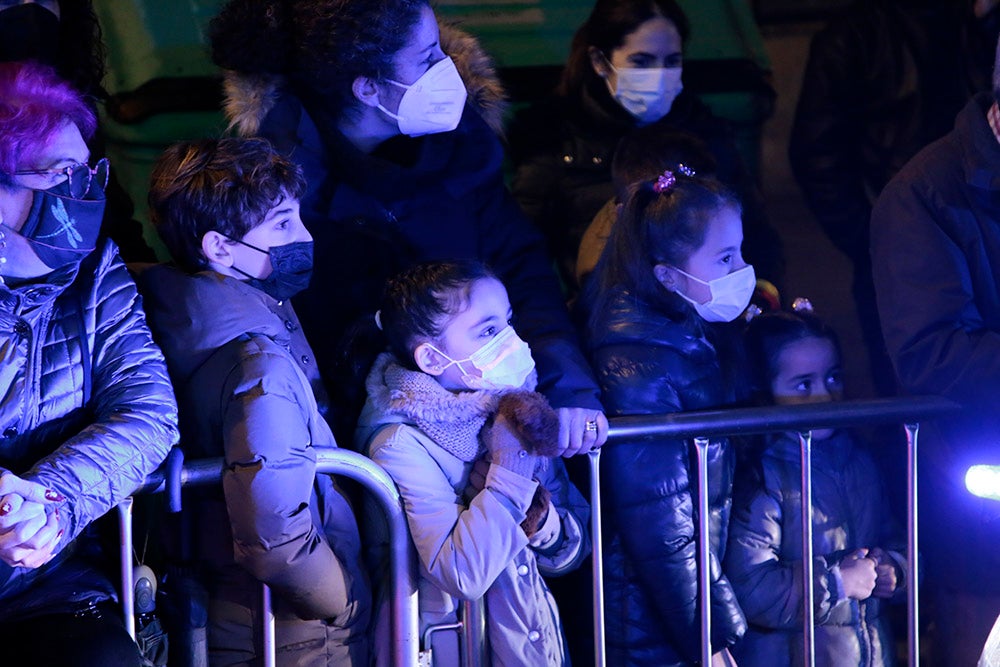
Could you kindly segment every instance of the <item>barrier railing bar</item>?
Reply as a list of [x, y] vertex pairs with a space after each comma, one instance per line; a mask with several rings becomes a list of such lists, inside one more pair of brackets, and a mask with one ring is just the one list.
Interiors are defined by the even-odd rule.
[[594, 632], [595, 666], [600, 667], [605, 667], [606, 660], [604, 608], [603, 565], [603, 541], [601, 521], [600, 472], [600, 449], [588, 453], [590, 468], [591, 529], [592, 541], [592, 569], [594, 604], [593, 612]]
[[815, 636], [813, 546], [812, 505], [812, 476], [811, 472], [812, 454], [812, 431], [804, 432], [800, 431], [798, 435], [801, 453], [801, 513], [803, 600], [803, 647], [806, 664], [810, 667], [815, 666]]
[[[666, 415], [618, 417], [610, 420], [609, 441], [661, 437], [707, 441], [710, 436], [763, 433], [808, 428], [831, 428], [898, 421], [911, 422], [956, 413], [959, 405], [938, 397], [910, 397], [795, 406], [778, 406], [679, 413]], [[413, 559], [406, 522], [399, 495], [390, 477], [375, 463], [357, 453], [339, 449], [317, 450], [317, 473], [341, 474], [357, 481], [373, 493], [386, 514], [390, 532], [390, 580], [399, 588], [391, 598], [390, 621], [394, 645], [392, 664], [396, 667], [416, 665], [419, 645], [416, 590], [412, 579]], [[908, 461], [908, 612], [910, 665], [918, 665], [917, 517], [917, 423], [907, 423]], [[596, 665], [603, 666], [606, 660], [600, 491], [600, 452], [590, 455], [593, 551], [595, 647]], [[221, 482], [222, 459], [197, 460], [181, 466], [182, 459], [171, 458], [172, 466], [155, 470], [134, 493], [155, 493], [185, 485], [202, 485]], [[119, 504], [122, 577], [122, 605], [129, 634], [135, 638], [131, 524], [131, 497]], [[708, 510], [699, 506], [699, 589], [709, 591], [710, 570], [707, 562], [708, 544], [703, 545], [701, 537], [708, 534]], [[485, 655], [485, 626], [481, 626], [478, 640], [467, 622], [463, 639], [467, 660], [474, 650]], [[811, 517], [808, 522], [809, 550], [803, 549], [803, 560], [808, 562], [809, 576], [804, 576], [808, 592], [808, 618], [813, 615], [811, 557]], [[703, 660], [705, 650], [710, 655], [710, 593], [708, 603], [702, 600]], [[707, 500], [707, 470], [702, 461], [703, 452], [696, 443], [699, 455], [699, 505]], [[807, 495], [803, 488], [803, 507], [811, 511], [811, 469]], [[807, 527], [803, 517], [803, 542], [805, 547]]]
[[136, 633], [134, 609], [134, 590], [133, 586], [134, 568], [132, 557], [133, 533], [132, 515], [133, 497], [127, 497], [117, 505], [119, 524], [119, 556], [121, 565], [122, 605], [126, 630], [134, 642], [136, 638]]
[[[341, 449], [316, 448], [316, 474], [334, 474], [346, 476], [360, 483], [373, 494], [385, 513], [390, 533], [390, 579], [394, 588], [394, 595], [390, 596], [390, 631], [393, 638], [392, 666], [397, 667], [410, 667], [417, 664], [419, 639], [418, 628], [417, 591], [411, 575], [415, 570], [407, 524], [398, 491], [388, 474], [373, 461], [357, 453]], [[134, 594], [132, 590], [131, 513], [123, 512], [120, 504], [119, 515], [121, 522], [122, 545], [120, 554], [123, 579], [122, 603], [124, 609], [134, 612]], [[180, 468], [180, 485], [204, 485], [222, 482], [223, 459], [216, 458], [192, 461]], [[144, 483], [132, 494], [160, 492], [176, 484], [176, 480], [169, 479], [165, 467], [149, 475]], [[130, 613], [125, 620], [134, 622], [134, 614]], [[131, 497], [122, 502], [131, 506]], [[127, 530], [130, 539], [123, 539]], [[129, 573], [125, 582], [125, 571]]]
[[609, 441], [661, 437], [680, 439], [787, 431], [854, 426], [864, 424], [916, 422], [955, 413], [959, 406], [954, 402], [938, 397], [914, 397], [910, 398], [859, 400], [820, 404], [745, 408], [652, 415], [616, 417], [610, 420]]
[[409, 532], [404, 510], [397, 488], [391, 478], [379, 465], [360, 454], [339, 449], [317, 450], [317, 472], [343, 474], [361, 483], [375, 495], [386, 515], [390, 533], [390, 579], [393, 583], [393, 593], [390, 604], [390, 630], [395, 648], [392, 659], [394, 667], [408, 667], [417, 663], [419, 643], [417, 590], [411, 574], [415, 571], [414, 553], [410, 546]]
[[709, 439], [705, 437], [696, 437], [693, 441], [696, 452], [697, 468], [698, 520], [697, 548], [698, 554], [698, 586], [700, 613], [701, 651], [701, 665], [710, 665], [712, 653], [711, 640], [711, 577], [710, 558], [711, 540], [706, 538], [709, 534], [708, 469], [708, 455]]
[[916, 667], [919, 663], [919, 580], [917, 573], [919, 534], [918, 530], [919, 508], [917, 468], [917, 452], [919, 428], [919, 423], [909, 423], [904, 425], [907, 442], [907, 505], [908, 509], [907, 558], [908, 565], [907, 578], [908, 663], [912, 667]]
[[276, 664], [276, 624], [272, 606], [272, 601], [270, 588], [267, 584], [261, 583], [261, 611], [263, 630], [263, 657], [265, 667], [274, 667]]
[[486, 631], [486, 612], [484, 598], [474, 600], [466, 600], [462, 602], [462, 634], [461, 647], [464, 667], [475, 667], [489, 665], [490, 660], [487, 654]]

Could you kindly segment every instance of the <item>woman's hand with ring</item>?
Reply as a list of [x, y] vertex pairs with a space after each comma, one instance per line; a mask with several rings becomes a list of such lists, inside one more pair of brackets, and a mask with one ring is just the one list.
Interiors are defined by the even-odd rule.
[[561, 408], [557, 410], [560, 423], [560, 447], [563, 457], [569, 457], [598, 449], [607, 440], [608, 422], [603, 412], [582, 408]]

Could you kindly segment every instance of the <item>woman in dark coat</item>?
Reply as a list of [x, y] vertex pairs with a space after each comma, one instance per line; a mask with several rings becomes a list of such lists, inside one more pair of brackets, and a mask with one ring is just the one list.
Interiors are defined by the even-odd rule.
[[744, 204], [744, 221], [747, 226], [747, 254], [765, 278], [777, 283], [782, 269], [781, 245], [775, 231], [767, 224], [758, 190], [738, 155], [731, 128], [681, 85], [682, 48], [690, 33], [687, 18], [674, 0], [598, 0], [588, 20], [578, 29], [556, 94], [519, 114], [510, 130], [511, 155], [516, 169], [512, 186], [514, 195], [526, 213], [545, 234], [566, 284], [575, 285], [574, 267], [581, 238], [598, 211], [615, 195], [611, 173], [612, 157], [620, 139], [639, 127], [654, 126], [666, 132], [687, 132], [705, 143], [717, 162], [717, 178], [737, 192]]

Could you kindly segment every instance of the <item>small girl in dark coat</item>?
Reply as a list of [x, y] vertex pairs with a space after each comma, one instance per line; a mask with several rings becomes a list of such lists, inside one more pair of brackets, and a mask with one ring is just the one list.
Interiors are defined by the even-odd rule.
[[[881, 599], [892, 597], [903, 583], [904, 556], [883, 549], [891, 521], [875, 463], [849, 430], [813, 430], [812, 486], [816, 664], [820, 666], [877, 666], [893, 664], [893, 647], [889, 630], [880, 615]], [[742, 665], [777, 667], [803, 664], [802, 627], [800, 449], [795, 433], [770, 434], [738, 478], [724, 570], [729, 577], [750, 625], [744, 640], [733, 650]], [[745, 339], [755, 386], [766, 402], [782, 405], [833, 401], [842, 399], [840, 352], [835, 333], [808, 312], [772, 312], [752, 320]]]
[[[736, 399], [735, 384], [727, 379], [726, 323], [738, 317], [748, 304], [755, 285], [754, 269], [743, 261], [740, 249], [743, 240], [740, 205], [732, 194], [716, 181], [696, 177], [683, 165], [633, 189], [585, 293], [592, 311], [589, 327], [590, 349], [609, 415], [656, 414], [721, 407]], [[665, 438], [614, 444], [603, 455], [606, 532], [607, 647], [609, 665], [691, 665], [699, 661], [700, 639], [697, 600], [696, 530], [693, 505], [691, 450], [686, 441]], [[730, 648], [744, 633], [745, 623], [734, 593], [720, 568], [726, 540], [735, 455], [727, 439], [714, 439], [708, 450], [711, 558], [712, 644], [717, 652], [713, 663], [726, 664]]]

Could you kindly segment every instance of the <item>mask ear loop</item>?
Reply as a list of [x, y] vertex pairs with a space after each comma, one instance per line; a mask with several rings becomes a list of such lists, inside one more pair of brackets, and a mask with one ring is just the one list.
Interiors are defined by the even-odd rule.
[[[392, 113], [380, 103], [375, 107], [397, 122], [404, 120], [403, 116]], [[397, 87], [407, 90], [411, 88], [413, 84], [407, 85], [385, 77], [383, 80]]]
[[468, 361], [468, 359], [464, 360], [455, 360], [440, 350], [434, 345], [428, 341], [427, 346], [450, 362], [440, 369], [445, 370], [453, 365], [457, 365], [461, 372], [466, 375], [468, 374], [462, 365], [461, 365], [463, 361]]

